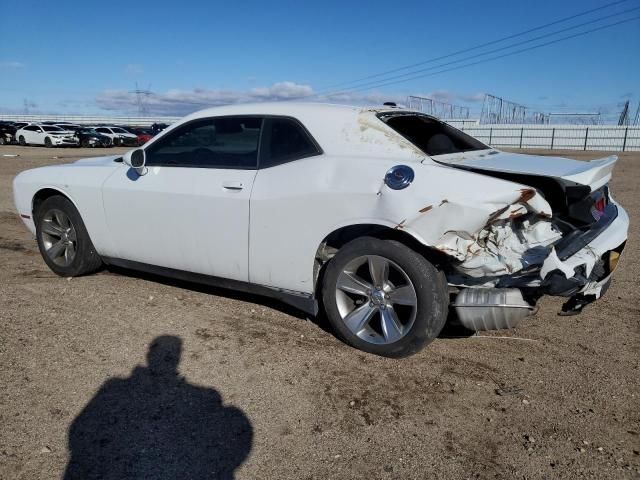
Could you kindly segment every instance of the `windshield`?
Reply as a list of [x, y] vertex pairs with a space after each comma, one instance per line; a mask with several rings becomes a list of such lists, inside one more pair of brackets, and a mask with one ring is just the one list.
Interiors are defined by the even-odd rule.
[[84, 134], [97, 135], [101, 135], [93, 129], [83, 128], [84, 129], [79, 129], [78, 132]]
[[447, 124], [427, 115], [411, 112], [384, 112], [377, 117], [428, 155], [438, 155], [478, 150], [484, 150], [490, 148], [474, 138]]
[[117, 127], [110, 127], [112, 131], [112, 132], [117, 133], [121, 133], [128, 134], [129, 132], [121, 128]]
[[65, 131], [61, 128], [56, 126], [52, 126], [44, 125], [40, 127], [47, 132], [60, 132]]

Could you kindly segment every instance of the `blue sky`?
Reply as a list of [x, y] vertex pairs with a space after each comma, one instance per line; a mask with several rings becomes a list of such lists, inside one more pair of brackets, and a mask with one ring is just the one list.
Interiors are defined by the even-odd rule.
[[[129, 93], [136, 86], [154, 91], [147, 104], [152, 113], [183, 114], [206, 105], [244, 101], [276, 100], [338, 90], [334, 85], [464, 49], [610, 3], [606, 0], [450, 2], [408, 1], [322, 1], [222, 2], [200, 1], [166, 2], [141, 0], [98, 2], [77, 1], [37, 2], [23, 0], [4, 5], [0, 33], [0, 112], [22, 113], [26, 99], [31, 112], [58, 113], [136, 113], [135, 96]], [[640, 99], [640, 19], [608, 29], [480, 65], [368, 90], [346, 91], [337, 100], [355, 103], [374, 103], [388, 99], [401, 100], [409, 94], [425, 95], [470, 106], [472, 112], [480, 112], [482, 93], [489, 92], [543, 111], [588, 110], [619, 111], [618, 104], [629, 97], [635, 106]], [[629, 0], [588, 15], [515, 39], [511, 43], [640, 6], [640, 0]], [[640, 15], [640, 9], [570, 31], [565, 35]], [[465, 54], [469, 56], [510, 43], [506, 42]], [[428, 66], [461, 58], [454, 57]]]

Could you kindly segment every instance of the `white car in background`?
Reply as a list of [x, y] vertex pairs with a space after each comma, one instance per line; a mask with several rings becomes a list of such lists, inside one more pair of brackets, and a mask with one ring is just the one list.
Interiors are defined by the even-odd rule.
[[136, 135], [120, 127], [112, 126], [93, 126], [95, 127], [90, 127], [99, 133], [104, 135], [110, 137], [114, 146], [138, 146], [138, 139]]
[[78, 146], [78, 140], [74, 135], [74, 131], [69, 131], [54, 125], [29, 124], [16, 131], [15, 137], [20, 145], [42, 145], [47, 147], [62, 146]]
[[15, 205], [28, 229], [35, 235], [45, 263], [61, 277], [88, 274], [107, 264], [273, 296], [315, 315], [321, 304], [337, 335], [350, 345], [368, 352], [395, 357], [413, 354], [435, 338], [444, 326], [450, 306], [464, 325], [475, 330], [511, 327], [530, 314], [543, 295], [567, 297], [563, 312], [574, 314], [605, 293], [627, 238], [628, 214], [612, 199], [608, 186], [616, 156], [590, 162], [500, 152], [436, 119], [418, 112], [394, 108], [379, 109], [285, 102], [274, 104], [240, 105], [208, 109], [187, 116], [141, 147], [121, 156], [94, 158], [21, 172], [14, 180]]

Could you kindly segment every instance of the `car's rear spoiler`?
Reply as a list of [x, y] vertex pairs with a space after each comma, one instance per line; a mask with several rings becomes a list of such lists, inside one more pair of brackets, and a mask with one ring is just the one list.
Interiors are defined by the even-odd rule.
[[608, 183], [611, 179], [613, 167], [618, 160], [616, 154], [605, 158], [593, 160], [588, 162], [584, 162], [584, 166], [576, 171], [568, 175], [563, 175], [563, 179], [569, 180], [581, 184], [590, 186], [592, 191], [597, 189]]

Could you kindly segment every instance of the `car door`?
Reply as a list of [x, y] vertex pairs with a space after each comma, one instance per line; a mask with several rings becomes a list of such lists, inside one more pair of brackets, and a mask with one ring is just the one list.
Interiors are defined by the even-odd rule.
[[[320, 241], [327, 232], [327, 219], [332, 217], [332, 199], [327, 199], [322, 190], [331, 177], [327, 175], [326, 163], [316, 157], [322, 155], [322, 150], [315, 140], [302, 124], [294, 118], [273, 116], [265, 120], [261, 143], [259, 170], [255, 180], [251, 198], [250, 251], [250, 282], [295, 291], [309, 293], [313, 292], [312, 274], [315, 255]], [[337, 208], [349, 208], [346, 204]]]
[[108, 138], [113, 138], [113, 134], [106, 128], [102, 127], [97, 127], [99, 128], [94, 129], [98, 132], [104, 135], [110, 137]]
[[189, 122], [170, 131], [145, 148], [146, 172], [142, 175], [124, 165], [108, 178], [103, 187], [103, 200], [115, 257], [132, 261], [248, 282], [248, 253], [249, 201], [257, 166], [258, 150], [262, 117], [234, 117], [204, 118]]
[[42, 130], [40, 126], [27, 126], [25, 128], [26, 132], [25, 139], [27, 143], [32, 144], [44, 144], [42, 137]]

